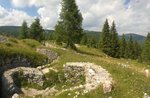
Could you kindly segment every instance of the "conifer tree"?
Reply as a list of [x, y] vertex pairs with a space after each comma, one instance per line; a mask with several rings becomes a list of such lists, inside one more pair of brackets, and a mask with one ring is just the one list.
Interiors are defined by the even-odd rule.
[[111, 42], [110, 33], [110, 29], [109, 24], [107, 18], [105, 22], [106, 23], [104, 23], [101, 35], [100, 42], [100, 46], [102, 49], [102, 51], [108, 55], [110, 55], [110, 51], [111, 49], [110, 46], [111, 48], [110, 40]]
[[28, 38], [28, 29], [27, 22], [25, 21], [23, 21], [22, 25], [19, 32], [19, 38], [23, 39]]
[[144, 47], [142, 52], [142, 56], [141, 54], [142, 57], [142, 60], [147, 63], [150, 64], [150, 34], [149, 32], [145, 41]]
[[63, 27], [63, 29], [61, 29], [62, 31], [60, 32], [63, 32], [66, 37], [64, 37], [66, 41], [67, 45], [66, 47], [69, 48], [76, 49], [74, 43], [80, 43], [82, 36], [82, 21], [83, 19], [81, 14], [79, 10], [77, 5], [76, 4], [75, 0], [62, 0], [62, 4], [61, 2], [62, 7], [60, 15], [60, 20], [58, 22], [58, 26], [60, 22]]
[[40, 23], [40, 19], [38, 18], [36, 18], [34, 22], [31, 24], [30, 29], [30, 38], [35, 39], [39, 41], [43, 40], [43, 33], [44, 31]]
[[86, 33], [84, 33], [82, 39], [81, 40], [81, 44], [86, 45], [87, 45], [88, 40], [87, 37]]
[[134, 55], [133, 59], [138, 59], [141, 54], [141, 47], [137, 41], [134, 41], [133, 47], [134, 49]]
[[126, 49], [126, 54], [125, 52], [126, 58], [128, 58], [133, 59], [134, 57], [134, 49], [133, 42], [132, 35], [130, 35], [129, 41], [128, 41]]
[[111, 38], [110, 43], [111, 45], [110, 56], [118, 58], [120, 54], [119, 48], [120, 50], [119, 41], [118, 34], [116, 29], [115, 22], [113, 22], [110, 30], [110, 36]]
[[120, 51], [120, 57], [121, 57], [125, 58], [125, 54], [127, 42], [126, 41], [124, 33], [121, 40]]

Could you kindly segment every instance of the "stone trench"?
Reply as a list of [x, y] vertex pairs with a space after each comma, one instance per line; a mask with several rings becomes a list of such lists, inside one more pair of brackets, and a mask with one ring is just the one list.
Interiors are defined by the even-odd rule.
[[[13, 77], [14, 73], [18, 72], [21, 68], [23, 70], [25, 74], [23, 75], [30, 80], [37, 81], [35, 80], [39, 80], [32, 77], [33, 76], [37, 76], [38, 78], [43, 76], [43, 73], [37, 68], [31, 68], [32, 65], [31, 64], [26, 58], [22, 58], [18, 57], [19, 58], [13, 58], [5, 60], [7, 62], [0, 62], [1, 67], [0, 68], [0, 76], [1, 74], [0, 81], [0, 98], [8, 98], [19, 91], [21, 89], [17, 87], [14, 83], [14, 79]], [[49, 61], [47, 62], [51, 62], [56, 59], [57, 59], [58, 55], [58, 54], [50, 50], [44, 49], [37, 49], [37, 53], [38, 52], [47, 56], [48, 56]], [[7, 87], [10, 88], [8, 91]], [[41, 75], [40, 75], [37, 73], [41, 73]], [[4, 88], [6, 88], [5, 91], [4, 90], [3, 92]], [[20, 66], [21, 65], [23, 66]]]
[[[103, 91], [104, 93], [108, 93], [112, 91], [113, 87], [113, 84], [114, 82], [112, 78], [110, 73], [106, 70], [100, 66], [93, 63], [85, 62], [69, 62], [71, 63], [66, 63], [64, 66], [64, 70], [66, 73], [65, 72], [65, 77], [69, 77], [70, 72], [74, 72], [74, 71], [78, 72], [74, 74], [74, 78], [72, 79], [77, 80], [78, 80], [78, 76], [83, 75], [85, 76], [85, 84], [70, 88], [71, 89], [66, 89], [62, 90], [59, 94], [69, 90], [73, 90], [80, 89], [80, 88], [84, 89], [83, 92], [83, 93], [87, 93], [90, 92], [90, 91], [95, 89], [101, 85], [103, 87]], [[67, 81], [72, 81], [72, 80], [68, 78], [69, 80]]]

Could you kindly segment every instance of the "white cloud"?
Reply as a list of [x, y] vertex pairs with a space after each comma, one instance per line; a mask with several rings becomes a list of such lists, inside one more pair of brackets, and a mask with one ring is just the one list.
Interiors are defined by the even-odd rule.
[[[86, 29], [92, 30], [96, 30], [100, 31], [102, 28], [102, 26], [106, 18], [109, 18], [109, 21], [112, 22], [112, 20], [115, 20], [117, 27], [119, 33], [126, 33], [130, 32], [135, 33], [147, 35], [146, 34], [149, 30], [150, 32], [150, 24], [149, 26], [150, 20], [150, 0], [130, 0], [130, 2], [128, 5], [124, 5], [124, 1], [126, 0], [77, 0], [77, 4], [79, 5], [79, 9], [81, 10], [84, 20], [83, 23], [83, 27]], [[45, 29], [46, 28], [50, 28], [50, 29], [54, 28], [55, 25], [57, 21], [59, 14], [60, 4], [60, 0], [12, 0], [13, 5], [16, 7], [27, 7], [34, 6], [38, 8], [38, 10], [37, 11], [41, 19], [41, 22]], [[1, 12], [0, 15], [1, 17]]]
[[7, 10], [4, 8], [0, 6], [0, 25], [3, 26], [8, 25], [12, 25], [16, 26], [21, 25], [22, 21], [23, 23], [23, 20], [26, 20], [30, 25], [31, 23], [32, 22], [34, 18], [30, 16], [26, 13], [25, 12], [13, 9]]

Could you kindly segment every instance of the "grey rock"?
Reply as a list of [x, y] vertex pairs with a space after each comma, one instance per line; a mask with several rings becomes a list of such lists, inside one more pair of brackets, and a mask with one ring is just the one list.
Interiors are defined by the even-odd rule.
[[5, 93], [4, 95], [8, 97], [10, 97], [14, 94], [16, 93], [19, 94], [21, 93], [21, 88], [17, 87], [17, 84], [16, 86], [15, 81], [17, 81], [16, 74], [18, 72], [22, 72], [22, 76], [20, 77], [23, 77], [27, 79], [28, 81], [28, 83], [36, 83], [38, 85], [42, 86], [43, 84], [44, 79], [43, 74], [41, 71], [35, 68], [19, 67], [17, 68], [11, 69], [7, 71], [5, 71], [2, 77], [2, 83], [3, 89]]
[[49, 60], [49, 62], [51, 62], [56, 59], [58, 58], [58, 54], [57, 53], [47, 49], [37, 49], [37, 53], [38, 52], [42, 54], [47, 56]]

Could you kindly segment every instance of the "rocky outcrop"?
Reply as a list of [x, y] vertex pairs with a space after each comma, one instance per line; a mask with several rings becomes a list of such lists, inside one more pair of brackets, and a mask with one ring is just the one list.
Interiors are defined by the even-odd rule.
[[27, 59], [20, 56], [16, 57], [14, 57], [4, 58], [0, 60], [0, 66], [4, 68], [5, 69], [15, 68], [18, 67], [22, 66], [23, 67], [31, 67], [31, 64]]
[[19, 75], [16, 73], [22, 73], [21, 76], [21, 77], [25, 78], [28, 82], [29, 83], [36, 83], [38, 85], [42, 86], [43, 84], [43, 76], [42, 72], [35, 68], [17, 67], [19, 68], [12, 69], [4, 72], [3, 76], [2, 77], [2, 86], [3, 88], [4, 96], [7, 96], [8, 98], [12, 96], [12, 95], [16, 93], [19, 94], [21, 93], [21, 88], [19, 87], [17, 87], [17, 85], [15, 81], [17, 81], [17, 79], [16, 75]]
[[58, 55], [57, 53], [47, 49], [37, 49], [37, 53], [38, 52], [42, 54], [47, 56], [50, 62], [51, 62], [56, 59], [57, 59]]
[[67, 78], [70, 79], [70, 77], [68, 72], [70, 72], [70, 73], [73, 72], [72, 74], [73, 74], [75, 75], [71, 75], [75, 80], [77, 79], [79, 75], [83, 75], [84, 73], [85, 77], [86, 80], [84, 85], [80, 85], [79, 87], [75, 87], [71, 89], [77, 88], [77, 89], [81, 88], [85, 88], [85, 91], [84, 92], [86, 93], [92, 90], [97, 88], [100, 84], [101, 86], [102, 84], [104, 93], [107, 93], [112, 91], [113, 84], [113, 80], [110, 74], [104, 69], [102, 67], [92, 63], [87, 63], [79, 62], [75, 63], [77, 62], [70, 62], [72, 63], [67, 63], [64, 65], [64, 69], [66, 73], [65, 72], [65, 77], [69, 77]]

